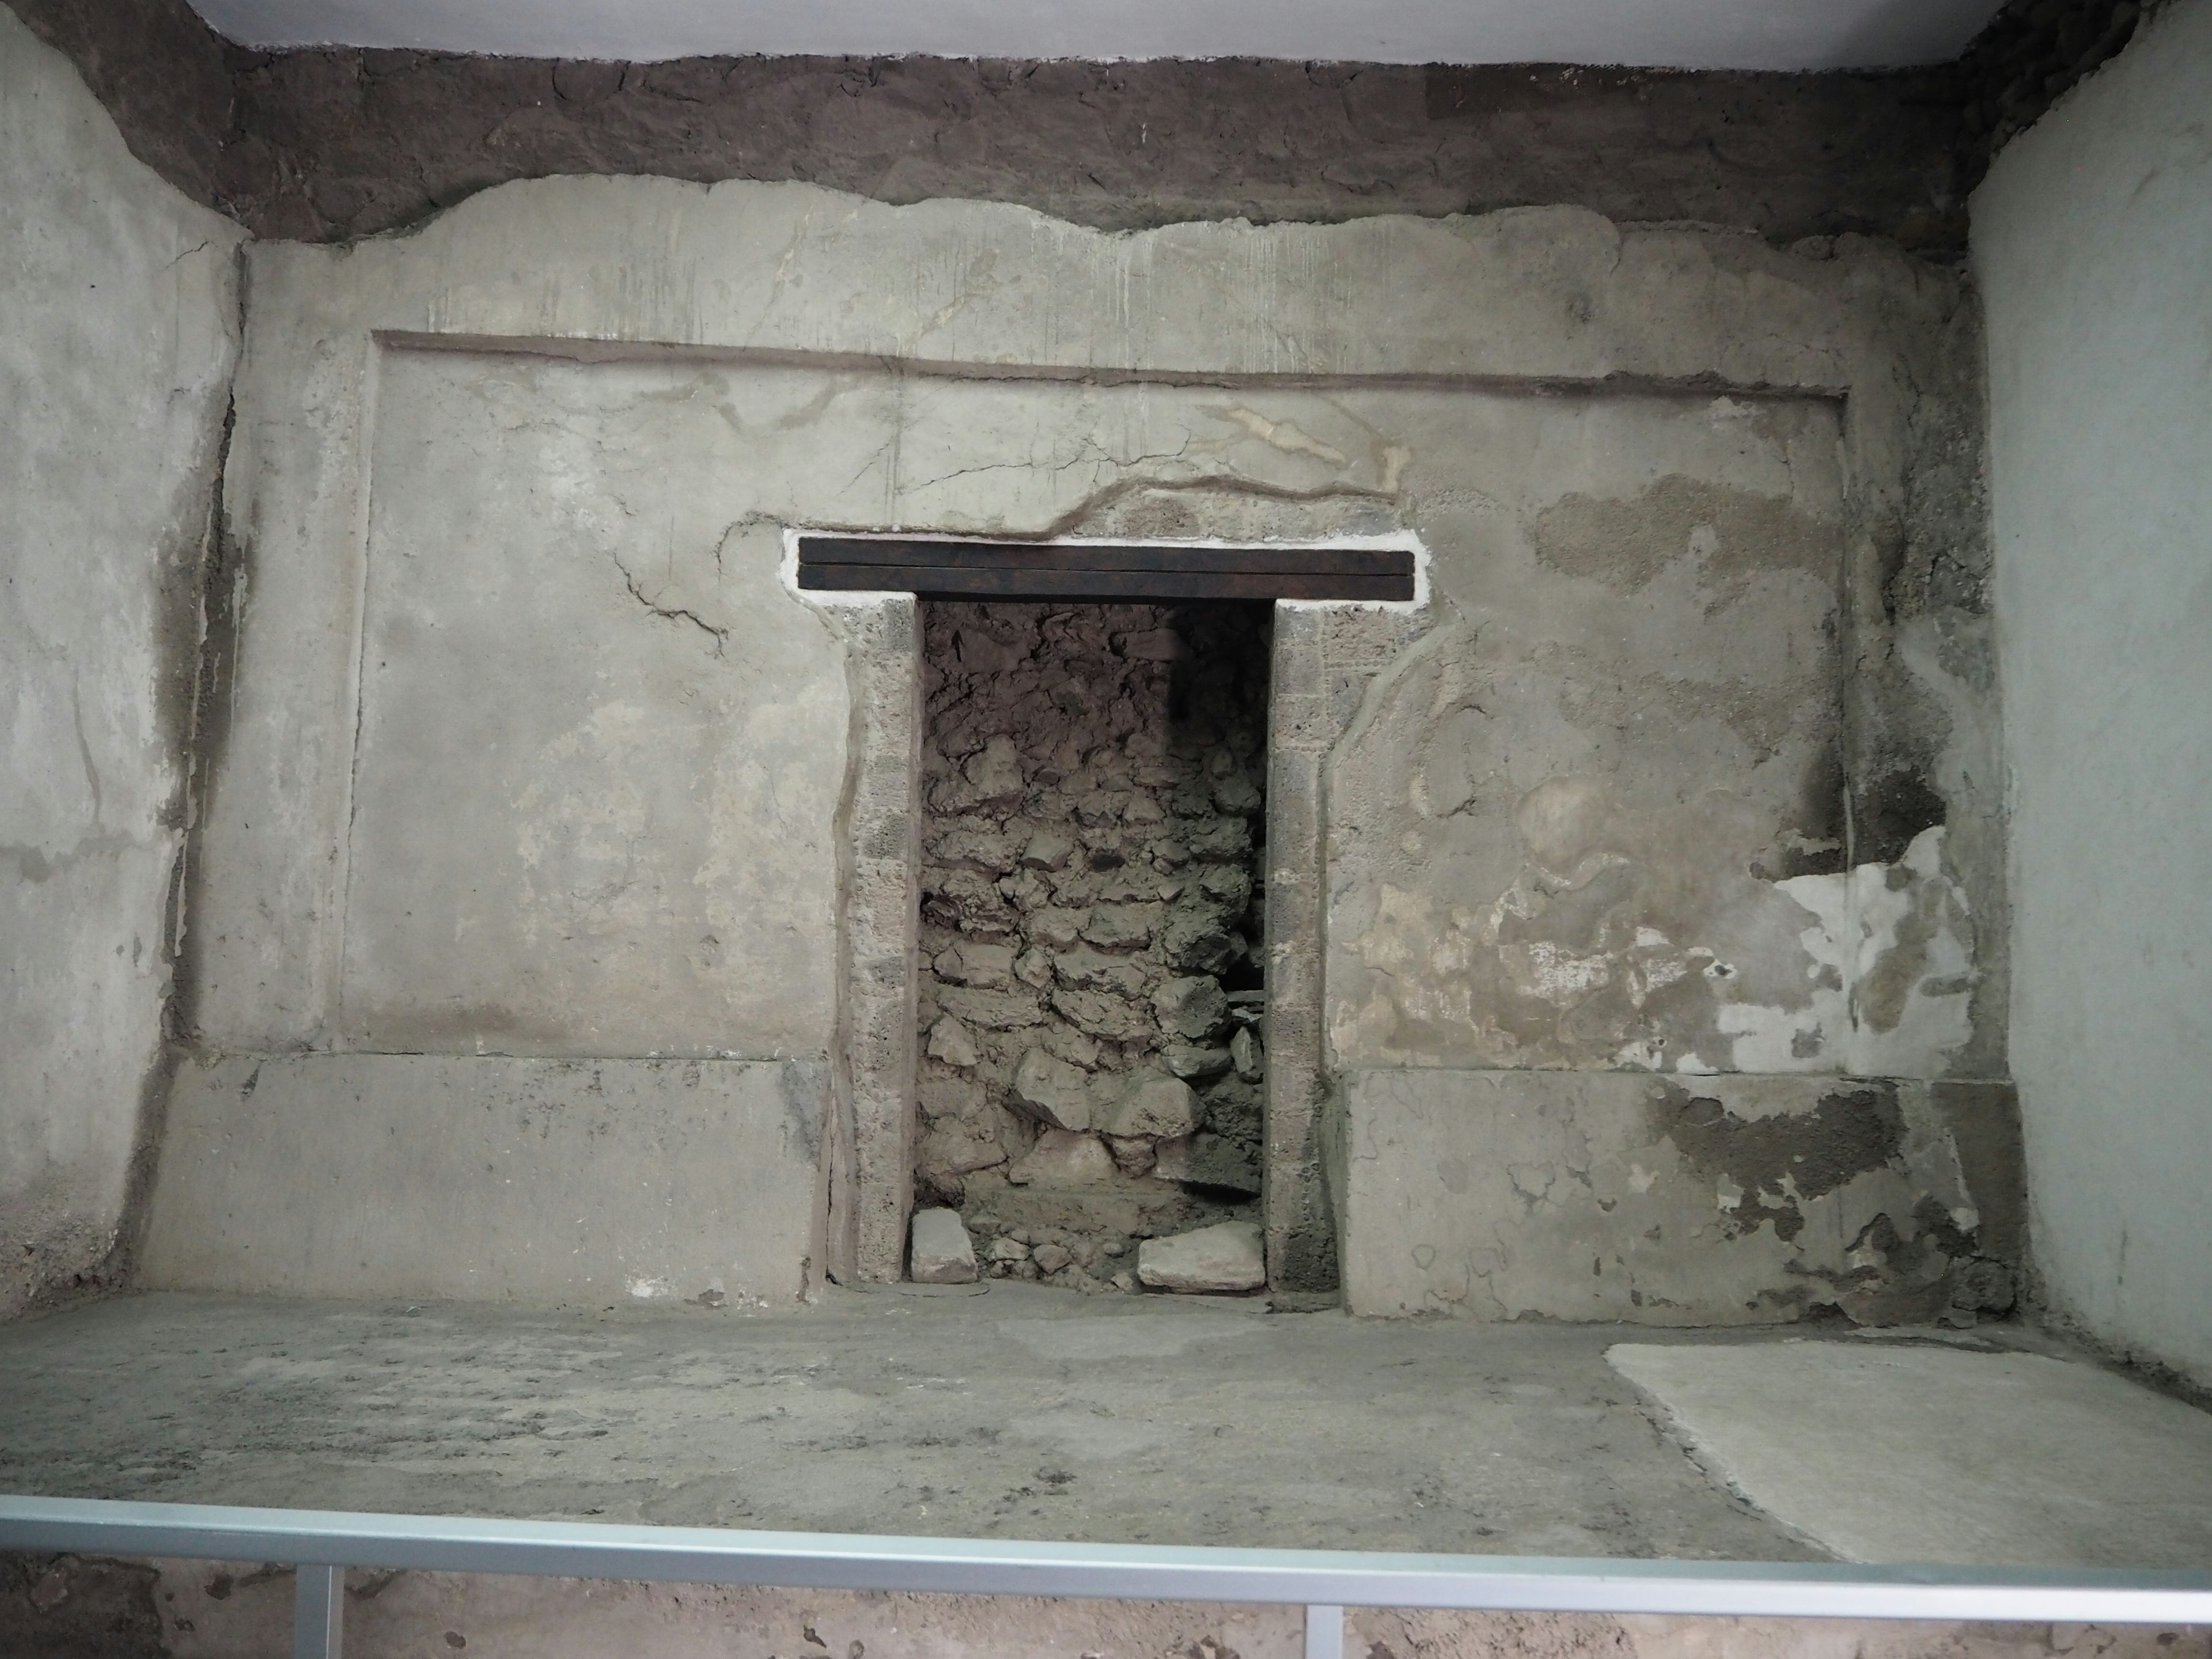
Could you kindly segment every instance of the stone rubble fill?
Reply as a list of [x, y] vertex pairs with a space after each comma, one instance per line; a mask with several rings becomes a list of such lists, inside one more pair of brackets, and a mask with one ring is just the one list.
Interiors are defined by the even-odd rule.
[[1265, 1032], [1261, 934], [1270, 612], [1261, 604], [1055, 605], [929, 603], [923, 605], [925, 727], [921, 760], [922, 858], [915, 1203], [957, 1213], [981, 1245], [981, 1272], [1093, 1291], [1135, 1290], [1140, 1242], [1257, 1217]]

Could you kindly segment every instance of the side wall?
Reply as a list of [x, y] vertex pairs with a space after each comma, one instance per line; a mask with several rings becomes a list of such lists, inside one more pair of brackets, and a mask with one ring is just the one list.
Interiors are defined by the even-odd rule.
[[2212, 4], [2190, 0], [2164, 12], [2124, 56], [2005, 151], [1974, 201], [1974, 262], [1987, 300], [1996, 587], [2013, 800], [2014, 1061], [2025, 1118], [2035, 1252], [2051, 1304], [2106, 1342], [2212, 1380], [2212, 1243], [2202, 1197], [2212, 1174], [2212, 1026], [2207, 1016], [2212, 903], [2203, 859], [2212, 805], [2212, 144], [2204, 114], [2212, 78]]
[[3, 11], [0, 17], [0, 1316], [106, 1279], [123, 1220], [144, 1100], [159, 1100], [162, 1011], [170, 984], [170, 898], [188, 811], [185, 768], [204, 554], [237, 332], [234, 224], [191, 204], [129, 155], [113, 124], [62, 56]]

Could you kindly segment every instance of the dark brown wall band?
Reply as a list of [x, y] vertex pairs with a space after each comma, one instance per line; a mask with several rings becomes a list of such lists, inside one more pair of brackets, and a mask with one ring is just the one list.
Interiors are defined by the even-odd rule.
[[1411, 601], [1415, 596], [1414, 559], [1409, 550], [1366, 548], [1299, 549], [1267, 547], [1240, 549], [1149, 544], [1052, 545], [801, 536], [799, 544], [798, 584], [802, 590], [910, 592], [926, 597], [980, 599], [1263, 599]]

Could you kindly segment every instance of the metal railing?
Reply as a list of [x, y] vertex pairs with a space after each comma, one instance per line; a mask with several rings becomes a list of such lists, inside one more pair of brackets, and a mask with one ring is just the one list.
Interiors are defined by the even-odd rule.
[[1305, 1659], [1341, 1659], [1345, 1607], [1700, 1615], [2212, 1626], [2212, 1573], [1464, 1556], [943, 1539], [385, 1515], [0, 1496], [0, 1551], [269, 1562], [296, 1567], [295, 1659], [337, 1659], [341, 1650], [344, 1572], [350, 1567], [829, 1589], [1304, 1605]]

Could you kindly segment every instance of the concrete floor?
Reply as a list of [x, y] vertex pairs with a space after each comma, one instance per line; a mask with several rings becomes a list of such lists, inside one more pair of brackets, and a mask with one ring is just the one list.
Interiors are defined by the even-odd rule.
[[[1765, 1356], [1827, 1348], [1922, 1354], [1929, 1349], [1804, 1330], [1700, 1334], [1595, 1326], [1359, 1322], [1334, 1312], [1271, 1312], [1262, 1301], [1088, 1297], [1006, 1281], [987, 1285], [833, 1293], [820, 1307], [772, 1315], [669, 1306], [568, 1313], [160, 1295], [117, 1298], [0, 1329], [0, 1490], [112, 1498], [831, 1530], [1291, 1547], [1788, 1559], [1827, 1553], [1816, 1537], [1762, 1515], [1677, 1443], [1669, 1418], [1606, 1360], [1609, 1347]], [[1923, 1484], [1900, 1501], [1941, 1512], [1948, 1498]], [[2130, 1492], [2077, 1492], [2077, 1503], [2126, 1506]], [[1901, 1512], [1899, 1538], [1923, 1536], [1929, 1516]], [[1995, 1344], [2034, 1344], [2031, 1334], [1998, 1333]]]

